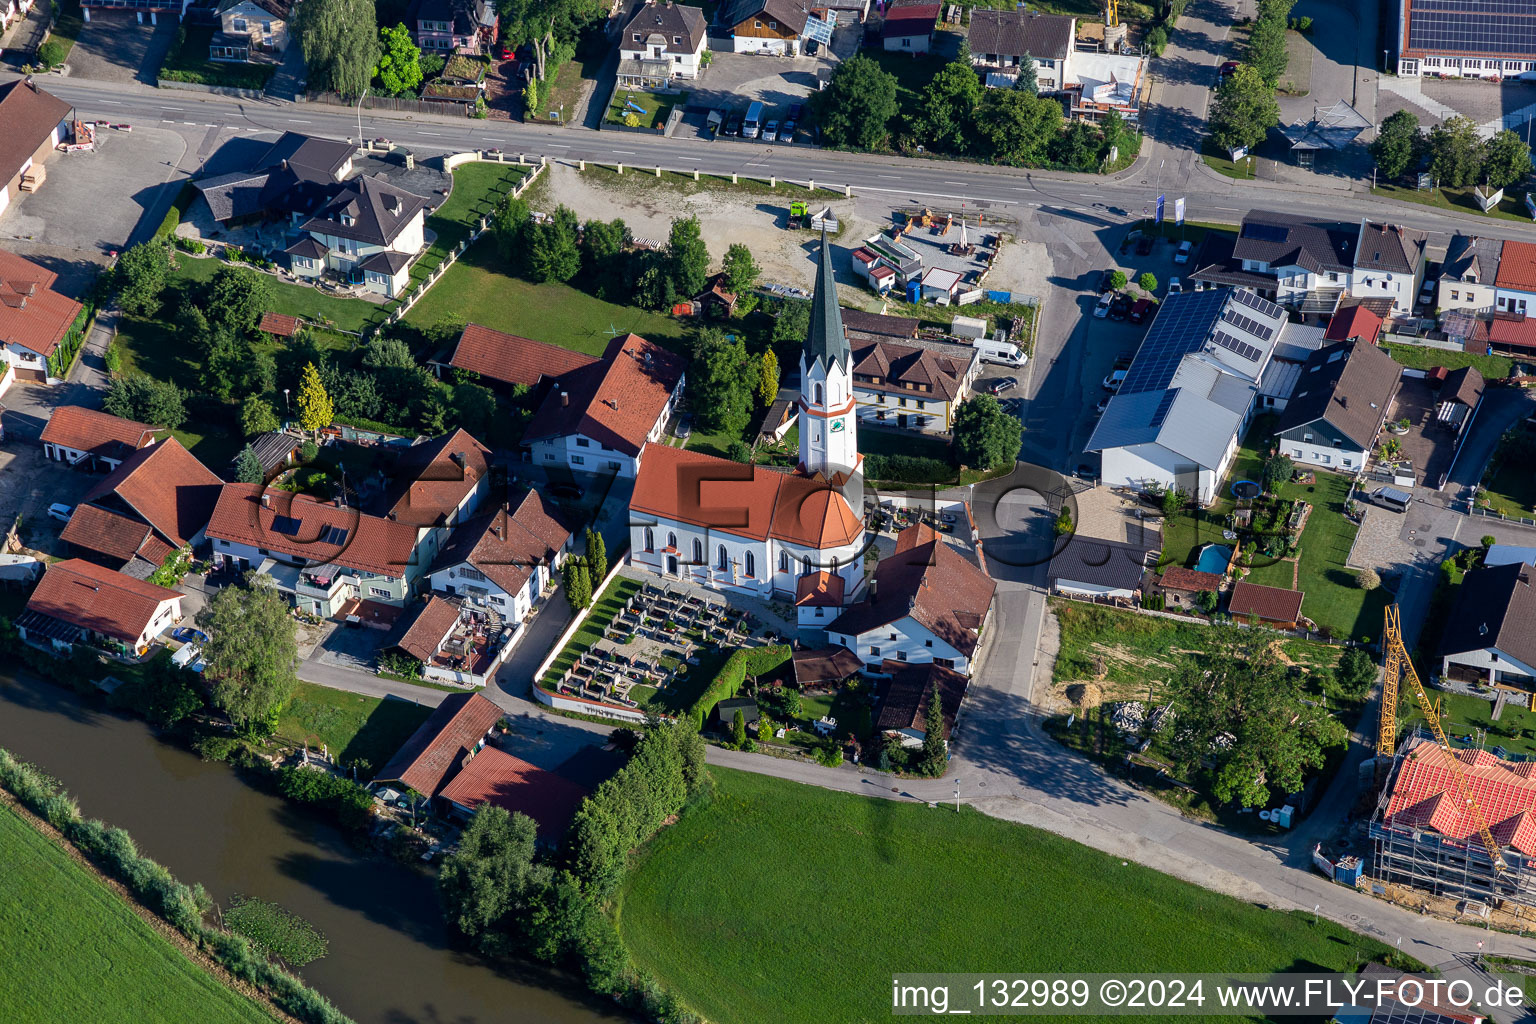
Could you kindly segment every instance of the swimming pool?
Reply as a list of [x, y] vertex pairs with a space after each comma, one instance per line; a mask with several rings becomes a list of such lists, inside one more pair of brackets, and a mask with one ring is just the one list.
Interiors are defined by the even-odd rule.
[[1219, 574], [1225, 573], [1231, 560], [1233, 549], [1228, 546], [1212, 544], [1206, 544], [1200, 551], [1195, 567], [1197, 571]]

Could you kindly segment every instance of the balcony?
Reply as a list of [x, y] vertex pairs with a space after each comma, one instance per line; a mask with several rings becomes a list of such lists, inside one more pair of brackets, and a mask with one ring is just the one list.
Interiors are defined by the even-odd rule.
[[179, 14], [182, 10], [182, 4], [176, 0], [81, 0], [82, 7], [103, 10], [118, 10], [142, 12], [174, 13]]

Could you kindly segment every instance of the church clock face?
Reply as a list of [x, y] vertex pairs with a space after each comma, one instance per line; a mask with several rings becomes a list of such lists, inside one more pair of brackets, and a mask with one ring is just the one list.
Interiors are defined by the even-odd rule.
[[844, 431], [845, 421], [841, 418], [830, 420], [829, 430], [834, 433]]

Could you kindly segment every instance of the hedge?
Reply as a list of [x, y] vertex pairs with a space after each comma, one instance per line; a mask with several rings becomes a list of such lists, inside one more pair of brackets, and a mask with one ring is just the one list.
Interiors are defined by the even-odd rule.
[[155, 233], [154, 238], [159, 239], [167, 238], [173, 234], [187, 211], [196, 199], [198, 194], [196, 190], [189, 181], [183, 185], [176, 198]]
[[702, 731], [704, 721], [717, 703], [737, 694], [748, 676], [757, 676], [777, 668], [791, 658], [791, 648], [786, 645], [771, 645], [758, 648], [736, 650], [726, 661], [718, 673], [687, 713], [692, 720], [696, 731]]
[[942, 460], [920, 456], [867, 454], [864, 460], [864, 471], [866, 479], [918, 483], [943, 483], [953, 481], [956, 476], [955, 468]]

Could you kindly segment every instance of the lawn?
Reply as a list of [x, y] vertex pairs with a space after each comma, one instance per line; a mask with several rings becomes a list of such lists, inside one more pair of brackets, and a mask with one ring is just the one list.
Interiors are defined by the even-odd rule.
[[[1384, 609], [1392, 597], [1383, 587], [1368, 592], [1356, 586], [1357, 571], [1343, 566], [1358, 528], [1342, 514], [1350, 483], [1349, 477], [1318, 471], [1315, 484], [1286, 483], [1279, 488], [1281, 498], [1305, 500], [1314, 506], [1300, 540], [1298, 589], [1305, 593], [1302, 611], [1322, 629], [1330, 630], [1336, 637], [1377, 638], [1382, 627]], [[1274, 581], [1255, 581], [1278, 586]]]
[[[1104, 5], [1098, 0], [1042, 0], [1042, 2], [1030, 3], [1030, 9], [1045, 13], [1077, 16], [1081, 21], [1102, 22], [1104, 17]], [[1152, 6], [1139, 0], [1123, 0], [1118, 6], [1119, 17], [1124, 22], [1150, 22], [1153, 16]], [[1005, 10], [1015, 10], [1015, 0], [966, 0], [964, 6]]]
[[580, 101], [584, 82], [592, 82], [594, 89], [603, 62], [601, 58], [606, 56], [607, 50], [591, 47], [590, 52], [600, 59], [584, 61], [578, 58], [566, 61], [557, 69], [549, 95], [541, 104], [545, 109], [530, 113], [544, 118], [552, 111], [560, 112], [563, 120], [573, 116]]
[[1457, 212], [1469, 212], [1475, 216], [1517, 221], [1530, 224], [1531, 218], [1524, 205], [1523, 193], [1508, 189], [1497, 207], [1485, 214], [1472, 193], [1472, 187], [1425, 190], [1390, 184], [1381, 184], [1372, 189], [1372, 194], [1381, 197], [1419, 204]]
[[897, 82], [898, 122], [909, 121], [920, 107], [921, 94], [934, 77], [950, 60], [938, 53], [916, 54], [871, 49], [861, 52], [863, 56], [871, 57], [887, 72], [895, 76]]
[[607, 112], [606, 120], [614, 124], [623, 124], [629, 102], [644, 109], [644, 113], [638, 116], [638, 127], [661, 129], [664, 125], [673, 106], [686, 105], [687, 93], [663, 95], [640, 90], [622, 90], [615, 94]]
[[367, 761], [369, 768], [359, 770], [362, 776], [382, 768], [419, 725], [431, 714], [432, 708], [393, 698], [380, 699], [300, 682], [294, 697], [279, 719], [276, 736], [297, 743], [305, 743], [317, 750], [324, 745], [337, 764], [348, 765], [357, 760]]
[[[1478, 746], [1479, 729], [1487, 734], [1482, 745], [1489, 750], [1502, 746], [1508, 753], [1529, 755], [1536, 754], [1536, 714], [1522, 708], [1507, 704], [1498, 721], [1492, 721], [1493, 702], [1476, 696], [1429, 689], [1427, 693], [1432, 705], [1439, 705], [1442, 728], [1454, 746]], [[1424, 721], [1415, 697], [1405, 685], [1401, 693], [1399, 721], [1405, 723], [1399, 736], [1411, 731], [1415, 725]]]
[[1315, 49], [1309, 37], [1297, 31], [1291, 30], [1286, 32], [1286, 40], [1288, 56], [1287, 68], [1278, 85], [1277, 92], [1294, 97], [1305, 96], [1310, 90], [1310, 79]]
[[1519, 424], [1506, 433], [1482, 482], [1483, 493], [1479, 496], [1481, 504], [1508, 516], [1530, 518], [1536, 508], [1536, 474], [1532, 474], [1530, 455], [1536, 448], [1536, 437], [1523, 424]]
[[448, 254], [476, 229], [481, 218], [490, 216], [506, 194], [529, 172], [528, 168], [483, 162], [470, 162], [453, 171], [453, 187], [447, 200], [434, 212], [425, 219], [425, 228], [437, 237], [411, 268], [411, 289], [447, 258]]
[[210, 43], [215, 31], [215, 27], [184, 24], [178, 31], [178, 43], [167, 54], [158, 72], [159, 79], [215, 86], [256, 90], [264, 89], [277, 68], [277, 64], [255, 65], [209, 61]]
[[1230, 160], [1226, 153], [1220, 150], [1207, 140], [1202, 148], [1201, 157], [1205, 164], [1213, 170], [1229, 178], [1249, 179], [1254, 176], [1252, 160], [1248, 157], [1236, 161]]
[[554, 687], [565, 671], [577, 662], [581, 655], [601, 639], [606, 628], [628, 600], [642, 586], [639, 581], [618, 575], [595, 601], [590, 612], [552, 663], [542, 682], [547, 686]]
[[0, 884], [0, 958], [12, 983], [6, 985], [4, 1019], [31, 1024], [74, 1024], [78, 1022], [198, 1021], [215, 1024], [272, 1024], [273, 1018], [263, 1009], [228, 988], [191, 961], [127, 906], [119, 897], [8, 808], [0, 806], [0, 860], [7, 866]]
[[485, 239], [470, 248], [439, 280], [405, 318], [405, 323], [425, 330], [448, 316], [593, 355], [600, 355], [616, 333], [633, 332], [674, 350], [685, 351], [689, 329], [667, 315], [610, 303], [565, 284], [550, 282], [535, 284], [511, 276], [492, 243]]
[[1480, 374], [1490, 381], [1499, 380], [1509, 377], [1513, 363], [1509, 357], [1497, 355], [1484, 355], [1404, 344], [1387, 344], [1387, 349], [1395, 361], [1412, 368], [1429, 369], [1436, 367], [1456, 369], [1469, 365], [1475, 366]]
[[627, 878], [618, 905], [619, 932], [635, 960], [704, 1017], [722, 1023], [771, 1021], [787, 1024], [878, 1020], [889, 1016], [891, 972], [1281, 971], [1305, 964], [1312, 970], [1347, 971], [1391, 953], [1388, 947], [1307, 914], [1266, 911], [1047, 833], [975, 813], [844, 794], [714, 767], [718, 791], [712, 804], [686, 815], [646, 846]]

